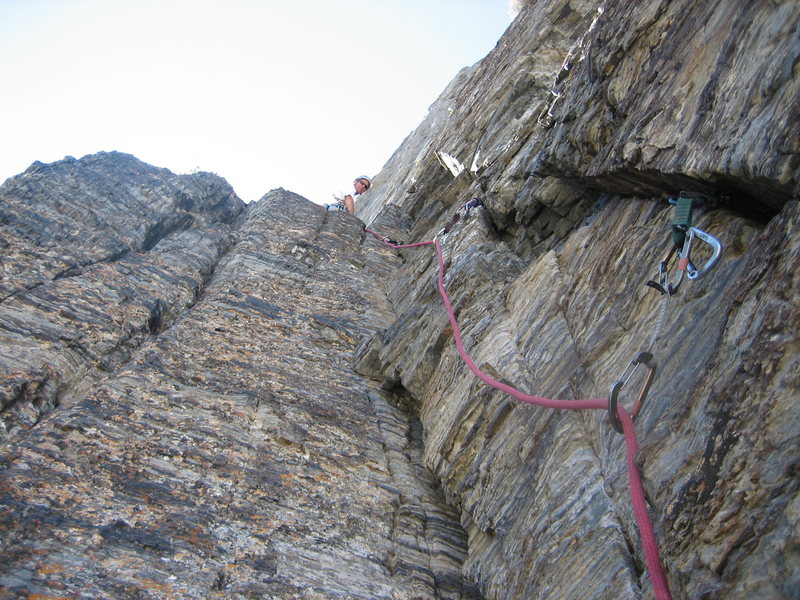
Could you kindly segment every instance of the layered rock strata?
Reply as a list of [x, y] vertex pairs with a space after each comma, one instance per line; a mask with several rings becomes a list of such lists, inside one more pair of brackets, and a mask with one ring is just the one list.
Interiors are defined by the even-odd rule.
[[[0, 597], [213, 598], [479, 598], [459, 573], [465, 550], [465, 534], [429, 472], [422, 468], [420, 430], [396, 406], [395, 396], [352, 372], [354, 346], [394, 318], [382, 288], [399, 258], [363, 237], [359, 221], [343, 213], [332, 214], [289, 192], [277, 190], [245, 209], [224, 181], [209, 175], [177, 177], [125, 156], [101, 155], [41, 168], [51, 177], [30, 171], [1, 188], [8, 208], [36, 183], [37, 193], [2, 230], [18, 255], [43, 256], [35, 283], [21, 284], [0, 303], [6, 397], [3, 418], [7, 425], [0, 474]], [[25, 225], [50, 220], [52, 240], [75, 230], [61, 259], [80, 264], [66, 277], [43, 258], [64, 249], [20, 233]], [[168, 226], [198, 179], [209, 195], [195, 198], [179, 229]], [[147, 245], [130, 233], [149, 218], [163, 236]], [[97, 200], [93, 203], [60, 198], [74, 187]], [[139, 209], [138, 197], [148, 196], [164, 217]], [[97, 215], [97, 229], [79, 228], [86, 209]], [[136, 172], [159, 183], [139, 187]], [[104, 247], [125, 247], [110, 258]], [[21, 265], [10, 252], [6, 264]]]
[[[429, 246], [395, 252], [364, 233], [357, 219], [324, 211], [281, 189], [244, 208], [222, 179], [206, 174], [179, 177], [118, 154], [37, 166], [3, 186], [2, 350], [4, 447], [0, 459], [0, 589], [6, 597], [151, 597], [605, 599], [650, 598], [654, 595], [628, 496], [624, 443], [603, 411], [560, 412], [517, 403], [479, 382], [459, 359], [436, 285], [437, 262]], [[580, 0], [552, 0], [527, 4], [489, 57], [459, 74], [360, 199], [356, 214], [373, 230], [403, 241], [431, 240], [466, 201], [476, 196], [484, 204], [443, 235], [446, 280], [468, 352], [485, 372], [526, 392], [565, 399], [605, 397], [634, 357], [646, 350], [653, 352], [657, 376], [636, 423], [640, 444], [638, 460], [672, 598], [795, 598], [800, 587], [797, 472], [800, 393], [798, 139], [800, 8], [796, 2], [666, 1], [598, 5]], [[666, 297], [647, 285], [671, 245], [675, 209], [666, 201], [684, 190], [708, 197], [694, 212], [692, 224], [720, 239], [725, 251], [715, 268]], [[624, 386], [621, 402], [629, 408], [641, 382], [641, 370]], [[701, 266], [711, 254], [697, 239], [691, 257]]]
[[[800, 584], [798, 541], [798, 331], [798, 206], [799, 6], [795, 3], [686, 2], [594, 3], [552, 1], [529, 3], [486, 60], [460, 74], [381, 172], [356, 214], [380, 231], [404, 240], [432, 239], [467, 200], [478, 197], [484, 206], [442, 238], [447, 266], [446, 280], [470, 355], [487, 373], [526, 392], [556, 398], [604, 398], [638, 352], [653, 351], [657, 375], [636, 426], [640, 436], [639, 460], [673, 598], [793, 598]], [[469, 533], [469, 556], [464, 570], [488, 598], [649, 598], [653, 595], [628, 497], [624, 444], [602, 412], [562, 413], [518, 404], [480, 383], [460, 360], [433, 283], [437, 266], [429, 250], [402, 250], [406, 263], [389, 290], [399, 319], [360, 348], [356, 368], [392, 389], [406, 389], [425, 429], [425, 463], [436, 472]], [[704, 278], [686, 281], [670, 299], [647, 287], [670, 245], [675, 209], [666, 201], [684, 190], [710, 198], [694, 212], [694, 225], [723, 241], [724, 257]], [[642, 368], [628, 385], [623, 403], [630, 407], [641, 382]], [[696, 240], [691, 257], [701, 266], [710, 256], [709, 248]]]

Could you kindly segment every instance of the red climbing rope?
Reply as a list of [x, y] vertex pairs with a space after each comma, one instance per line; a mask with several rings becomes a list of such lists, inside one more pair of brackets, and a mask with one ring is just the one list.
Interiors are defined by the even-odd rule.
[[[621, 422], [626, 442], [629, 486], [632, 506], [642, 541], [646, 562], [657, 600], [672, 600], [668, 584], [661, 562], [657, 541], [647, 508], [644, 491], [636, 461], [638, 442], [632, 417], [622, 405], [617, 405], [617, 413]], [[434, 245], [438, 259], [438, 288], [446, 308], [458, 353], [470, 369], [481, 381], [494, 388], [504, 392], [522, 402], [549, 408], [574, 410], [593, 409], [608, 410], [608, 399], [567, 400], [554, 399], [526, 394], [509, 385], [496, 380], [482, 371], [471, 358], [464, 347], [460, 331], [451, 302], [445, 290], [444, 281], [445, 264], [441, 245], [437, 239], [413, 244], [394, 244], [384, 237], [370, 230], [365, 230], [387, 245], [395, 249]]]

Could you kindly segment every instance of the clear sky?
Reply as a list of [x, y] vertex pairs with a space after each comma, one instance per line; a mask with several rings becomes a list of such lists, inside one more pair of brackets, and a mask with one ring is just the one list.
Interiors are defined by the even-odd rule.
[[181, 174], [201, 169], [224, 176], [244, 201], [256, 200], [276, 186], [292, 190], [318, 203], [329, 202], [334, 191], [350, 191], [353, 177], [363, 174], [374, 176], [425, 115], [428, 108], [462, 67], [474, 64], [492, 49], [512, 20], [508, 0], [0, 0], [0, 181], [25, 170], [35, 159], [46, 163], [114, 149]]

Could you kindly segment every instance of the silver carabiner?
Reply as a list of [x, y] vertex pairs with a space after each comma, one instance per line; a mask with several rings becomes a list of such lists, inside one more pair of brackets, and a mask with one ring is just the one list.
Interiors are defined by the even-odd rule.
[[648, 352], [640, 352], [629, 364], [621, 376], [612, 386], [608, 404], [608, 408], [609, 418], [614, 429], [619, 433], [624, 433], [622, 424], [617, 413], [618, 396], [621, 390], [634, 373], [640, 364], [644, 365], [650, 370], [645, 378], [642, 386], [630, 414], [634, 421], [641, 409], [650, 388], [656, 372], [656, 365], [653, 359], [653, 355]]
[[[658, 281], [649, 280], [646, 284], [663, 294], [674, 295], [678, 290], [681, 284], [684, 271], [690, 280], [696, 280], [703, 276], [717, 264], [723, 250], [721, 242], [711, 235], [693, 226], [686, 229], [682, 247], [673, 246], [663, 258], [659, 265]], [[695, 237], [712, 247], [712, 255], [700, 269], [696, 267], [691, 258], [691, 247]], [[677, 254], [678, 260], [676, 272], [671, 280], [669, 274], [669, 262], [673, 256]]]
[[704, 275], [716, 265], [722, 253], [722, 246], [719, 240], [707, 233], [695, 227], [690, 227], [687, 238], [690, 244], [692, 239], [696, 237], [707, 244], [712, 247], [712, 255], [700, 269], [697, 269], [692, 262], [689, 255], [690, 249], [686, 249], [686, 258], [688, 259], [687, 268], [687, 275], [690, 280], [698, 279]]

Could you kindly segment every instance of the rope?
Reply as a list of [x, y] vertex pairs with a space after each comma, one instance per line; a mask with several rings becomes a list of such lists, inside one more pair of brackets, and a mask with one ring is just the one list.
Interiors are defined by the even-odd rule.
[[[661, 563], [657, 539], [648, 513], [643, 485], [636, 461], [638, 442], [632, 418], [624, 406], [618, 405], [617, 412], [621, 422], [626, 442], [629, 488], [632, 506], [642, 542], [646, 562], [657, 600], [672, 600], [667, 580]], [[494, 388], [510, 395], [521, 402], [549, 408], [573, 410], [589, 409], [608, 410], [608, 399], [591, 399], [575, 400], [553, 399], [527, 394], [495, 379], [482, 371], [471, 358], [464, 347], [460, 331], [451, 302], [445, 290], [444, 281], [445, 264], [441, 244], [437, 239], [413, 244], [391, 244], [387, 239], [370, 230], [365, 230], [387, 245], [396, 249], [435, 245], [439, 265], [437, 280], [438, 289], [443, 300], [453, 332], [454, 341], [459, 354], [469, 368], [481, 381]]]

